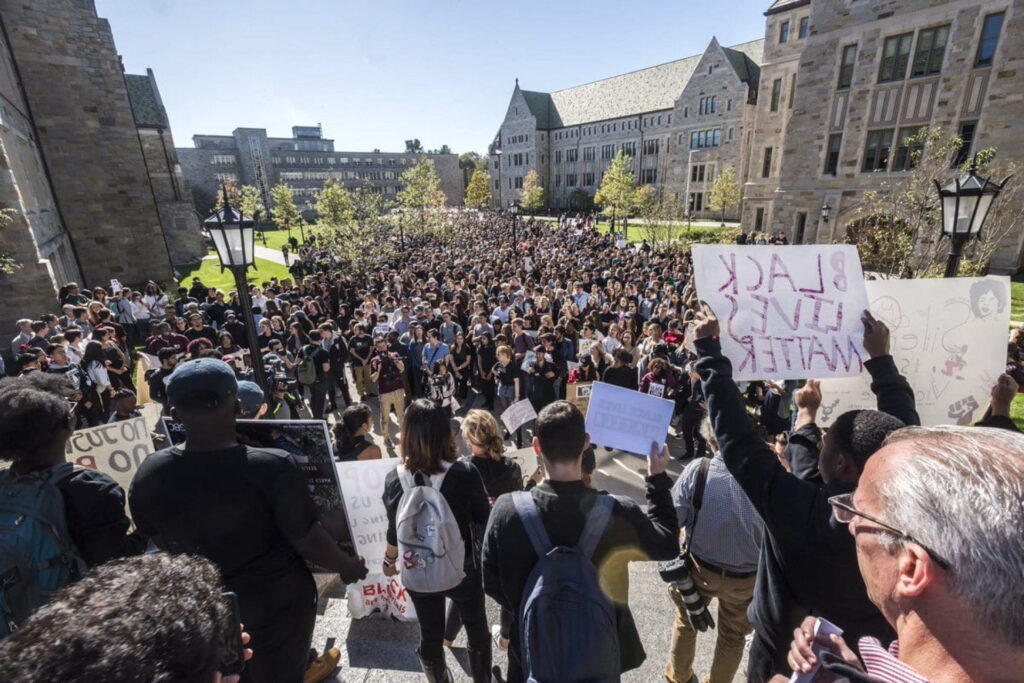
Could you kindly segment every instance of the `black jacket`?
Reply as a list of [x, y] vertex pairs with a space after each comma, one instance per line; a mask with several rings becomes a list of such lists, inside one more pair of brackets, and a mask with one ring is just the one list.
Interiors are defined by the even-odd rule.
[[[592, 557], [616, 610], [623, 672], [639, 667], [646, 658], [628, 603], [628, 562], [675, 559], [679, 553], [677, 516], [670, 495], [672, 480], [664, 473], [647, 478], [647, 498], [649, 505], [646, 513], [632, 500], [616, 497], [609, 524]], [[529, 576], [538, 560], [510, 496], [502, 495], [495, 503], [485, 536], [483, 554], [483, 580], [485, 592], [518, 617], [523, 592]], [[582, 532], [586, 518], [598, 495], [608, 495], [586, 487], [582, 482], [555, 482], [548, 480], [532, 489], [531, 494], [539, 506], [546, 531], [554, 545], [575, 546]], [[511, 647], [518, 652], [518, 626], [512, 629]]]
[[[827, 498], [852, 491], [854, 487], [837, 481], [822, 486], [785, 471], [758, 433], [746, 412], [742, 397], [733, 379], [730, 361], [722, 356], [719, 340], [707, 338], [696, 341], [699, 358], [696, 369], [701, 378], [710, 416], [724, 461], [763, 519], [768, 532], [762, 550], [754, 597], [747, 614], [764, 644], [774, 648], [779, 673], [787, 672], [783, 664], [793, 631], [807, 614], [824, 617], [844, 629], [846, 641], [854, 647], [861, 636], [873, 636], [886, 644], [896, 637], [891, 627], [869, 599], [857, 563], [854, 541], [846, 525], [835, 521]], [[910, 424], [919, 424], [912, 390], [897, 370], [890, 355], [866, 361], [880, 409]], [[794, 454], [797, 459], [805, 462], [813, 456], [808, 452]]]

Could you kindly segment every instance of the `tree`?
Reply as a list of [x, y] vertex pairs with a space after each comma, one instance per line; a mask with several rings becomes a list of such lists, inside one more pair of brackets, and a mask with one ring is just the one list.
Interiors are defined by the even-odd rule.
[[301, 218], [298, 210], [294, 202], [291, 188], [286, 184], [282, 183], [273, 187], [270, 194], [275, 206], [271, 210], [273, 220], [279, 229], [284, 229], [288, 231], [289, 239], [291, 238], [291, 229], [299, 224]]
[[626, 219], [634, 211], [634, 194], [636, 187], [636, 181], [630, 166], [631, 158], [620, 151], [605, 172], [598, 190], [593, 200], [611, 219], [611, 228], [614, 232], [617, 219]]
[[426, 153], [431, 154], [439, 154], [437, 155], [446, 154], [450, 154], [452, 153], [450, 148], [446, 143], [439, 148], [432, 150], [430, 150]]
[[486, 208], [490, 203], [491, 199], [489, 174], [485, 170], [477, 169], [472, 173], [472, 177], [466, 189], [465, 205], [470, 208], [481, 209]]
[[327, 181], [321, 191], [316, 206], [321, 225], [331, 228], [338, 228], [352, 221], [354, 214], [354, 207], [352, 199], [347, 191], [334, 181]]
[[259, 191], [255, 187], [247, 185], [243, 185], [240, 192], [239, 203], [236, 207], [240, 210], [243, 215], [247, 217], [254, 218], [257, 212], [260, 212], [262, 218], [266, 218], [265, 213], [265, 209]]
[[[21, 266], [10, 251], [4, 247], [0, 247], [0, 277], [8, 276], [14, 273]], [[12, 224], [19, 212], [12, 208], [2, 208], [0, 211], [0, 236], [2, 236], [8, 226]]]
[[406, 153], [420, 154], [425, 153], [421, 143], [419, 139], [405, 140]]
[[226, 189], [228, 200], [232, 208], [239, 210], [242, 204], [242, 194], [234, 180], [228, 179], [223, 181], [215, 196], [213, 211], [220, 211], [223, 207], [224, 190]]
[[479, 169], [487, 171], [487, 162], [476, 152], [472, 151], [463, 153], [459, 157], [459, 166], [463, 176], [464, 188], [467, 188], [475, 170]]
[[524, 180], [520, 202], [520, 206], [528, 211], [531, 215], [542, 207], [544, 203], [544, 189], [541, 183], [539, 175], [535, 169], [531, 169], [527, 174]]
[[[946, 256], [946, 246], [941, 238], [941, 207], [934, 184], [947, 185], [954, 175], [964, 175], [970, 163], [963, 155], [963, 140], [956, 134], [951, 135], [939, 127], [922, 127], [914, 136], [902, 142], [893, 164], [910, 169], [900, 174], [879, 174], [879, 189], [865, 193], [859, 202], [834, 218], [841, 220], [843, 214], [853, 213], [844, 235], [837, 236], [839, 241], [848, 241], [856, 245], [866, 268], [906, 278], [942, 275]], [[965, 249], [959, 276], [984, 275], [996, 250], [1008, 248], [1007, 238], [1017, 232], [1024, 219], [1024, 203], [1019, 184], [1010, 183], [995, 201], [980, 237], [971, 241]], [[977, 152], [978, 175], [999, 180], [1018, 171], [1016, 164], [997, 161], [997, 149], [985, 148]], [[959, 167], [951, 170], [951, 159], [959, 163]]]
[[721, 221], [724, 226], [726, 212], [737, 206], [740, 200], [741, 190], [733, 167], [727, 167], [715, 178], [707, 205], [711, 210], [721, 212]]
[[415, 166], [409, 168], [401, 174], [400, 181], [402, 188], [396, 197], [399, 205], [407, 209], [417, 211], [420, 215], [420, 227], [425, 227], [427, 209], [444, 206], [446, 202], [446, 196], [441, 189], [439, 177], [432, 162], [424, 156]]

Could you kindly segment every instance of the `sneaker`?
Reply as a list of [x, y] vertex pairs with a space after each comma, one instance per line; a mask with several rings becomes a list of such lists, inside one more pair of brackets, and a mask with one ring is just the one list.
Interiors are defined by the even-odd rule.
[[303, 683], [319, 683], [327, 678], [337, 669], [340, 659], [341, 654], [339, 649], [335, 648], [330, 648], [312, 662], [307, 669], [304, 675]]
[[492, 637], [499, 649], [507, 651], [509, 647], [509, 639], [501, 636], [501, 629], [500, 625], [496, 624], [492, 625], [491, 632]]

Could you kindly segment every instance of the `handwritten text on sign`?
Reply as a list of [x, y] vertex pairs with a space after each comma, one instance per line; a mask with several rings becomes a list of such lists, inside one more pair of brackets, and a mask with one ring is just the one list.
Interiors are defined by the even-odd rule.
[[859, 257], [853, 245], [748, 246], [718, 245], [696, 245], [693, 251], [697, 290], [700, 298], [709, 304], [721, 322], [723, 352], [732, 361], [735, 380], [752, 380], [766, 377], [786, 379], [857, 376], [862, 370], [864, 354], [862, 343], [863, 328], [860, 317], [868, 304]]
[[127, 420], [76, 431], [67, 442], [66, 451], [69, 461], [76, 465], [101, 471], [111, 476], [126, 492], [139, 465], [153, 451], [152, 442], [143, 417]]

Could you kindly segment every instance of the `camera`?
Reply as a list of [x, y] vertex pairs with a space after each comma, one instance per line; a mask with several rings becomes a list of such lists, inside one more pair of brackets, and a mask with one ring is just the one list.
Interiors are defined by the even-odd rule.
[[688, 555], [682, 555], [674, 560], [659, 563], [658, 572], [663, 581], [670, 584], [678, 590], [683, 599], [692, 627], [701, 632], [715, 628], [715, 623], [703, 599], [697, 590], [691, 574], [691, 563]]

